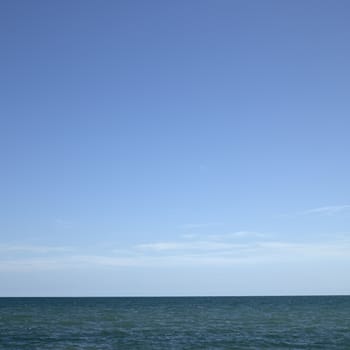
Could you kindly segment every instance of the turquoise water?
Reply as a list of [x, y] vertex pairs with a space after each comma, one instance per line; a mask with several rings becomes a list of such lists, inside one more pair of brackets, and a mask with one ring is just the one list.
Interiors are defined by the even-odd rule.
[[328, 349], [350, 349], [350, 297], [336, 296], [324, 297], [225, 297], [141, 298], [0, 298], [0, 349], [109, 349]]

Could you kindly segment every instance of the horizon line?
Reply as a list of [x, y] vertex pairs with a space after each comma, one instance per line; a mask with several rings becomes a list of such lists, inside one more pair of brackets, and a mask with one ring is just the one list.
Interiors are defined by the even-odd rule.
[[336, 294], [268, 294], [236, 295], [129, 295], [131, 296], [125, 295], [118, 296], [108, 295], [104, 296], [100, 295], [70, 296], [49, 295], [45, 296], [38, 296], [40, 295], [32, 296], [0, 296], [0, 300], [2, 298], [215, 298], [215, 297], [219, 298], [221, 297], [226, 298], [233, 297], [231, 298], [254, 297], [316, 297], [323, 296], [325, 297], [346, 296], [350, 297], [350, 293], [338, 293]]

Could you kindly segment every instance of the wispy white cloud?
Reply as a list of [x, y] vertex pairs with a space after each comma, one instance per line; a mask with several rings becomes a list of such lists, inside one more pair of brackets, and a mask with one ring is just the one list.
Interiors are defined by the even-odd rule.
[[339, 213], [339, 212], [350, 211], [350, 205], [335, 205], [331, 206], [326, 206], [310, 209], [299, 213], [305, 215], [312, 214], [332, 215]]
[[154, 268], [174, 266], [230, 266], [244, 264], [282, 263], [287, 262], [299, 263], [305, 261], [331, 261], [338, 260], [350, 262], [350, 238], [317, 242], [298, 242], [275, 240], [257, 240], [241, 242], [234, 242], [229, 238], [225, 240], [196, 240], [188, 241], [184, 240], [143, 243], [123, 250], [95, 253], [73, 252], [69, 254], [60, 247], [49, 247], [51, 251], [57, 253], [40, 257], [41, 252], [50, 250], [42, 248], [31, 249], [32, 256], [5, 258], [0, 259], [0, 271], [14, 271], [72, 269], [80, 269], [106, 267], [134, 267], [141, 268], [150, 267]]
[[347, 205], [335, 205], [318, 207], [305, 210], [292, 213], [286, 213], [278, 215], [280, 217], [288, 217], [307, 216], [311, 215], [326, 216], [333, 216], [342, 213], [350, 213], [350, 205], [346, 204]]
[[134, 247], [139, 250], [167, 251], [176, 250], [192, 250], [196, 249], [201, 250], [212, 250], [233, 249], [244, 246], [240, 243], [247, 241], [254, 241], [266, 239], [268, 235], [263, 233], [250, 231], [237, 231], [237, 232], [218, 234], [201, 234], [191, 233], [182, 235], [182, 240], [162, 242], [156, 242], [139, 244]]
[[158, 252], [167, 251], [206, 251], [221, 250], [234, 249], [243, 246], [239, 244], [230, 243], [226, 242], [204, 241], [191, 241], [189, 242], [157, 242], [144, 244], [140, 244], [134, 247], [137, 249], [147, 251], [154, 251]]
[[186, 233], [180, 236], [183, 238], [187, 240], [201, 240], [222, 241], [228, 241], [233, 240], [237, 241], [238, 240], [243, 241], [241, 240], [263, 239], [267, 238], [271, 235], [265, 233], [250, 231], [235, 231], [237, 232], [221, 233], [206, 234], [192, 233]]
[[55, 246], [33, 245], [29, 245], [7, 244], [0, 244], [0, 252], [4, 252], [2, 253], [9, 252], [15, 252], [24, 253], [39, 254], [52, 253], [56, 252], [59, 253], [68, 252], [72, 252], [73, 248], [72, 247], [62, 246]]
[[242, 239], [261, 239], [266, 238], [269, 236], [267, 234], [259, 232], [249, 231], [238, 231], [236, 232], [220, 234], [212, 234], [208, 235], [208, 238], [215, 240], [219, 240]]

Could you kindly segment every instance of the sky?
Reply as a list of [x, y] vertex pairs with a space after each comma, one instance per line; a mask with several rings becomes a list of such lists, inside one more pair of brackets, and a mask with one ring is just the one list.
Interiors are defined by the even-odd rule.
[[350, 2], [343, 0], [244, 1], [236, 0], [151, 0], [91, 1], [1, 0], [0, 5], [0, 121], [0, 296], [121, 296], [350, 294], [350, 165], [349, 161], [350, 139]]

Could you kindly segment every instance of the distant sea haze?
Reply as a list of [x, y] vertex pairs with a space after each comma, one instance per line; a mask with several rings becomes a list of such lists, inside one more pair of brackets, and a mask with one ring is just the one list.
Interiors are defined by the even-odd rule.
[[0, 298], [0, 349], [24, 349], [28, 350], [49, 349], [210, 349], [350, 349], [350, 296], [285, 296], [283, 297], [151, 297], [87, 298]]

